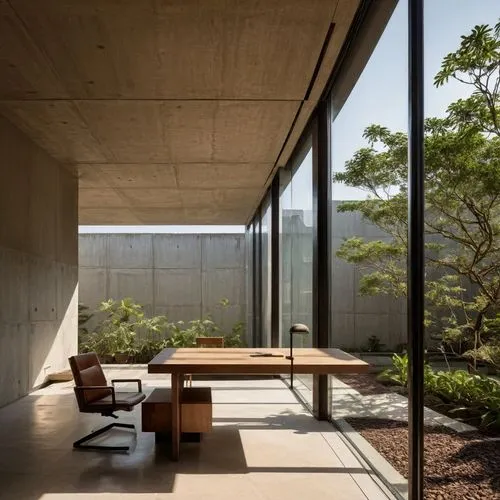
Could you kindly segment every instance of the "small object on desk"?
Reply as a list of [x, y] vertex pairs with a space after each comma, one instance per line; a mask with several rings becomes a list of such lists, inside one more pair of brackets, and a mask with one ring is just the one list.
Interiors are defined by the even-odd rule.
[[250, 354], [250, 357], [283, 357], [283, 354], [268, 353], [258, 352], [256, 353], [254, 353]]

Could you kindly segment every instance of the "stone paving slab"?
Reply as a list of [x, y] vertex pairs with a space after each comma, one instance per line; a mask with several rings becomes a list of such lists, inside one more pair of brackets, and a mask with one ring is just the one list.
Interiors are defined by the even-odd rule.
[[[193, 385], [210, 385], [213, 390], [214, 429], [205, 435], [201, 443], [183, 443], [180, 462], [171, 462], [166, 450], [154, 444], [154, 435], [140, 432], [140, 407], [131, 412], [120, 412], [120, 421], [136, 424], [137, 433], [119, 430], [104, 438], [107, 444], [129, 443], [133, 451], [129, 454], [118, 454], [72, 451], [71, 443], [86, 433], [110, 421], [98, 415], [83, 415], [78, 412], [71, 382], [52, 384], [0, 410], [0, 439], [2, 443], [0, 458], [0, 499], [45, 500], [79, 499], [188, 500], [202, 499], [213, 500], [302, 500], [306, 498], [334, 498], [338, 500], [385, 500], [393, 498], [378, 481], [373, 472], [341, 439], [337, 430], [327, 422], [317, 422], [279, 379], [261, 380], [229, 380], [195, 381]], [[104, 368], [108, 379], [129, 378], [133, 374], [144, 380], [145, 391], [151, 391], [155, 386], [171, 384], [168, 377], [146, 375], [144, 368]], [[135, 384], [125, 384], [132, 390]]]
[[[385, 394], [363, 395], [332, 375], [331, 380], [332, 402], [332, 415], [334, 419], [344, 419], [350, 417], [362, 417], [391, 419], [399, 421], [408, 421], [408, 401], [406, 397], [390, 391]], [[442, 425], [458, 432], [468, 432], [476, 430], [476, 428], [441, 414], [429, 408], [424, 408], [424, 421], [426, 425]], [[312, 377], [302, 376], [298, 383], [298, 390], [302, 393], [308, 393], [304, 399], [312, 399]]]

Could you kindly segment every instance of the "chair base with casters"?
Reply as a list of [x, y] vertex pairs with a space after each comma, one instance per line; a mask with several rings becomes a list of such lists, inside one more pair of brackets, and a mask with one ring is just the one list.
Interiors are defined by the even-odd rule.
[[[74, 389], [80, 412], [85, 413], [98, 413], [106, 417], [118, 418], [114, 411], [132, 411], [136, 405], [144, 400], [145, 396], [142, 392], [142, 382], [138, 379], [126, 379], [112, 380], [110, 385], [108, 385], [97, 356], [95, 353], [86, 353], [69, 358], [71, 368], [75, 382]], [[73, 448], [83, 450], [126, 452], [130, 451], [130, 446], [91, 444], [92, 440], [114, 428], [136, 429], [133, 424], [117, 423], [116, 422], [107, 425], [86, 435], [73, 443]], [[131, 382], [137, 383], [138, 392], [115, 392], [115, 384]]]

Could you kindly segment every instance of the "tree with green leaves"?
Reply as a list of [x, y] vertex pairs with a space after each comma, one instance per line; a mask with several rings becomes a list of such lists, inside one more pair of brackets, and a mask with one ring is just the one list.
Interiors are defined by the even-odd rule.
[[[426, 240], [426, 323], [440, 328], [445, 342], [474, 360], [481, 359], [500, 366], [500, 22], [493, 27], [486, 25], [476, 26], [468, 36], [462, 36], [459, 48], [445, 57], [434, 81], [436, 88], [445, 85], [450, 79], [458, 81], [473, 90], [470, 96], [450, 104], [444, 118], [429, 118], [425, 120]], [[364, 134], [369, 146], [359, 149], [346, 164], [345, 171], [334, 174], [334, 182], [360, 188], [368, 193], [367, 200], [342, 202], [338, 209], [341, 213], [359, 211], [367, 221], [377, 226], [391, 237], [389, 241], [369, 241], [356, 236], [345, 240], [337, 253], [339, 257], [360, 267], [363, 271], [360, 286], [361, 293], [370, 295], [383, 294], [404, 298], [407, 292], [406, 258], [407, 254], [407, 174], [408, 139], [405, 133], [391, 131], [379, 124], [366, 127]]]

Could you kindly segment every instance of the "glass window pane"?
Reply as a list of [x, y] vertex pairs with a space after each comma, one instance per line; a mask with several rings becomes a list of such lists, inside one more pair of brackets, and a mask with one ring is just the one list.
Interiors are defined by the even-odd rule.
[[[312, 346], [312, 321], [313, 305], [312, 301], [313, 277], [313, 213], [312, 172], [312, 149], [309, 145], [302, 155], [298, 156], [290, 170], [285, 170], [281, 178], [282, 190], [280, 198], [281, 210], [282, 294], [282, 331], [281, 346], [290, 347], [290, 338], [289, 331], [291, 326], [296, 323], [306, 324], [310, 329], [311, 335], [294, 335], [293, 344], [296, 348]], [[294, 375], [294, 387], [311, 406], [312, 404], [312, 376], [304, 375]]]
[[263, 207], [262, 222], [261, 251], [261, 264], [262, 280], [261, 284], [262, 296], [262, 346], [267, 347], [271, 345], [271, 261], [271, 251], [270, 247], [271, 243], [271, 209], [270, 198], [268, 197]]
[[253, 250], [254, 238], [254, 227], [252, 222], [246, 229], [245, 237], [246, 277], [246, 302], [247, 306], [246, 323], [246, 341], [247, 345], [253, 345], [253, 336], [254, 334], [253, 327], [254, 303], [253, 298], [254, 298], [253, 289], [254, 263], [253, 258], [254, 254]]
[[[390, 212], [391, 206], [404, 217], [407, 212], [407, 202], [397, 178], [407, 178], [408, 79], [407, 43], [408, 10], [407, 1], [401, 0], [397, 5], [368, 61], [348, 97], [340, 109], [335, 109], [342, 98], [333, 96], [331, 148], [333, 176], [332, 197], [332, 290], [330, 345], [348, 351], [374, 365], [374, 370], [390, 367], [392, 356], [383, 352], [401, 350], [406, 340], [406, 301], [404, 287], [398, 287], [406, 269], [406, 247], [400, 245], [397, 235], [387, 230], [393, 222], [402, 239], [406, 239], [406, 226], [403, 220], [387, 218], [383, 206]], [[371, 425], [378, 430], [378, 439], [389, 442], [397, 424], [389, 422], [396, 415], [380, 407], [374, 410], [375, 396], [364, 391], [377, 391], [388, 399], [394, 396], [389, 388], [379, 385], [374, 374], [338, 375], [330, 377], [332, 396], [332, 418], [346, 419], [358, 433]], [[385, 157], [379, 154], [384, 147], [384, 140], [389, 130], [399, 132], [393, 139], [396, 149], [392, 168], [382, 168]], [[404, 420], [406, 408], [400, 408], [397, 417]], [[400, 448], [407, 445], [399, 438], [393, 441]], [[380, 442], [372, 443], [381, 452]], [[347, 395], [346, 383], [351, 392]], [[360, 403], [353, 405], [354, 399]]]
[[[334, 119], [332, 126], [332, 167], [334, 174], [332, 213], [332, 242], [333, 260], [331, 345], [355, 352], [398, 349], [406, 340], [405, 298], [395, 288], [387, 292], [378, 281], [377, 266], [367, 255], [358, 256], [359, 252], [373, 253], [393, 241], [385, 223], [377, 223], [374, 209], [400, 193], [400, 186], [388, 172], [381, 172], [379, 176], [371, 175], [371, 168], [376, 169], [376, 165], [369, 163], [369, 159], [380, 150], [387, 129], [400, 132], [400, 153], [403, 163], [403, 177], [406, 178], [407, 88], [407, 2], [399, 2], [380, 40], [347, 100]], [[406, 256], [401, 254], [397, 263], [404, 268]], [[402, 211], [406, 214], [406, 199], [402, 199]], [[403, 234], [406, 230], [404, 223], [399, 229]], [[369, 248], [379, 242], [379, 247]]]
[[[312, 330], [312, 259], [313, 239], [312, 216], [313, 205], [312, 190], [312, 149], [309, 149], [305, 156], [292, 172], [291, 180], [282, 193], [281, 197], [282, 237], [282, 346], [289, 346], [289, 329], [293, 323], [304, 323]], [[294, 340], [294, 345], [306, 347], [312, 345], [312, 335], [307, 336], [297, 336]]]

